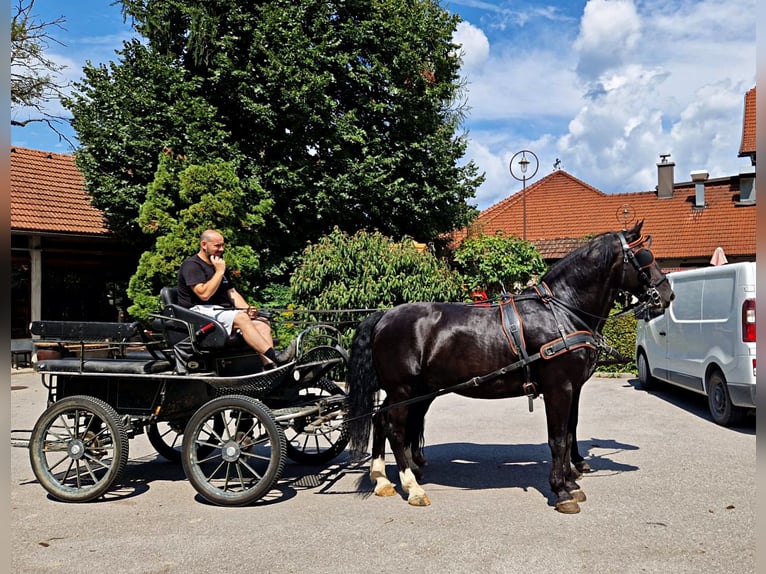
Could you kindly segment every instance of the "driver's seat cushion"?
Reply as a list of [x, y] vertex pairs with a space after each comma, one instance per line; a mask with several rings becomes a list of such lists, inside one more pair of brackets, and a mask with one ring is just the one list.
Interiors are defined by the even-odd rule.
[[[238, 330], [229, 335], [224, 325], [212, 318], [185, 308], [179, 305], [177, 287], [163, 287], [160, 292], [161, 310], [161, 315], [175, 320], [166, 320], [160, 319], [162, 331], [169, 343], [175, 345], [189, 337], [189, 330], [184, 323], [191, 324], [196, 337], [196, 347], [201, 351], [234, 350], [238, 351], [250, 349]], [[213, 329], [200, 334], [200, 328], [213, 323]]]

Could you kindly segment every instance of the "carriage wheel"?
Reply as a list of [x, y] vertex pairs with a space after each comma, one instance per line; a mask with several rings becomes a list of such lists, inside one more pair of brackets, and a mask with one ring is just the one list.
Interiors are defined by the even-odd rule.
[[[317, 465], [326, 463], [338, 456], [347, 446], [349, 439], [347, 427], [342, 412], [345, 406], [342, 402], [332, 407], [336, 411], [327, 411], [327, 415], [335, 415], [316, 424], [313, 416], [295, 418], [285, 431], [287, 442], [286, 454], [292, 460], [301, 464], [312, 465]], [[299, 388], [297, 401], [301, 404], [310, 404], [315, 403], [326, 397], [341, 395], [345, 396], [345, 392], [337, 385], [328, 379], [321, 379], [315, 382], [307, 383]]]
[[[158, 421], [150, 423], [147, 428], [147, 437], [150, 443], [160, 455], [170, 462], [181, 463], [182, 457], [182, 436], [187, 420], [181, 421]], [[213, 448], [206, 443], [198, 447], [198, 456], [206, 456], [211, 453]], [[223, 419], [217, 418], [214, 422], [214, 430], [220, 433], [223, 429]]]
[[[258, 400], [246, 396], [232, 395], [214, 399], [205, 404], [194, 414], [185, 428], [182, 446], [182, 463], [186, 476], [200, 495], [210, 502], [225, 506], [243, 506], [254, 502], [270, 491], [282, 474], [286, 460], [286, 443], [283, 429], [277, 424], [271, 411]], [[216, 419], [224, 421], [222, 431], [215, 431]], [[204, 456], [200, 455], [200, 447], [211, 449]]]
[[97, 498], [105, 493], [113, 483], [119, 480], [127, 464], [128, 458], [128, 438], [126, 429], [113, 407], [101, 400], [87, 396], [70, 396], [54, 403], [43, 413], [34, 426], [30, 439], [29, 450], [32, 469], [39, 482], [54, 497], [65, 502], [86, 502]]

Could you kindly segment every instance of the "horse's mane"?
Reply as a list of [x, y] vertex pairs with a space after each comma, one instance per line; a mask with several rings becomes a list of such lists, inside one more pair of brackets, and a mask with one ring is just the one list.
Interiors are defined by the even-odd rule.
[[[607, 269], [613, 261], [614, 253], [611, 244], [612, 232], [608, 232], [597, 235], [559, 260], [553, 263], [540, 280], [548, 283], [554, 281], [564, 275], [570, 280], [578, 278], [593, 277], [594, 267], [601, 269]], [[587, 265], [582, 265], [583, 258], [593, 259]]]

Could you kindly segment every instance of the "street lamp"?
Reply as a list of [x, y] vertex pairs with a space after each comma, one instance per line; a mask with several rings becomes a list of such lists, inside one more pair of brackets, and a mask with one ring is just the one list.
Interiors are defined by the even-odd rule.
[[[526, 180], [534, 177], [538, 171], [539, 161], [536, 155], [529, 150], [523, 150], [513, 155], [509, 163], [509, 169], [512, 176], [523, 184], [522, 195], [523, 223], [523, 230], [522, 239], [526, 241], [526, 229], [527, 225], [526, 208]], [[514, 171], [514, 160], [520, 155], [517, 164], [521, 173], [520, 176]], [[534, 166], [532, 172], [528, 175], [530, 164], [534, 162]], [[526, 156], [528, 155], [531, 157], [533, 162]]]

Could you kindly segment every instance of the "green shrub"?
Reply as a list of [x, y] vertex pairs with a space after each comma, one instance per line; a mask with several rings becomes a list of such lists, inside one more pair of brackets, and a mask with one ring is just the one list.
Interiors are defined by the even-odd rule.
[[[624, 357], [630, 360], [626, 363], [622, 364], [599, 365], [597, 369], [600, 372], [623, 373], [637, 373], [634, 356], [636, 335], [636, 320], [633, 313], [628, 313], [617, 318], [613, 318], [624, 310], [623, 306], [618, 303], [614, 307], [609, 319], [604, 326], [603, 333], [607, 344], [615, 349]], [[602, 356], [602, 359], [610, 360], [614, 357]]]

